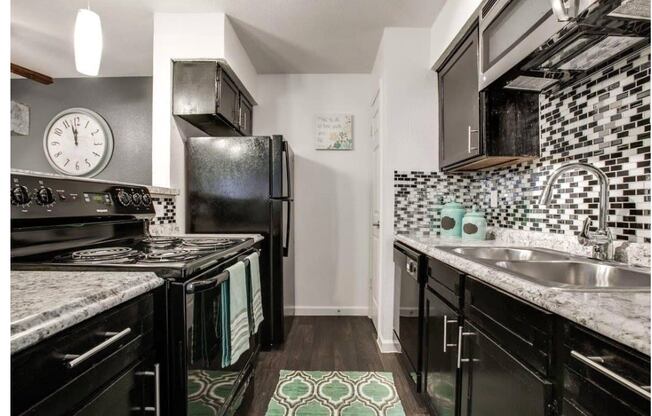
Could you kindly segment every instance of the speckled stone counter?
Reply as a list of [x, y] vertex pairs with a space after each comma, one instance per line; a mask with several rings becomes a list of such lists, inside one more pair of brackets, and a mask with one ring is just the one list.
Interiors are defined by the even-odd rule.
[[[516, 241], [505, 242], [500, 240], [476, 241], [466, 241], [459, 239], [446, 239], [434, 237], [421, 237], [409, 235], [396, 235], [395, 239], [472, 276], [487, 283], [606, 336], [646, 354], [650, 356], [650, 292], [643, 293], [625, 292], [590, 292], [568, 291], [542, 286], [518, 277], [512, 274], [445, 251], [438, 248], [445, 246], [531, 246], [535, 245]], [[556, 249], [563, 252], [563, 247]]]
[[11, 271], [11, 353], [15, 353], [61, 331], [162, 285], [164, 281], [151, 272], [89, 272]]

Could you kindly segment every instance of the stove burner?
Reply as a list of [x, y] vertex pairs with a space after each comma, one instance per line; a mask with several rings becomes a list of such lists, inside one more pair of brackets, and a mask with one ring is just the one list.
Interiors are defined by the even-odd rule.
[[181, 242], [181, 239], [176, 237], [160, 236], [152, 236], [142, 240], [142, 242], [147, 248], [152, 249], [163, 249], [175, 247]]
[[154, 251], [146, 253], [144, 255], [140, 260], [144, 262], [166, 262], [183, 261], [188, 260], [194, 257], [190, 251], [181, 249], [172, 249], [174, 250], [162, 251]]
[[76, 251], [71, 254], [71, 258], [73, 262], [84, 263], [90, 263], [94, 264], [99, 263], [123, 263], [132, 262], [138, 259], [141, 254], [139, 251], [126, 247], [103, 247]]
[[181, 244], [182, 247], [187, 250], [197, 251], [208, 250], [230, 247], [236, 244], [238, 241], [233, 239], [225, 238], [195, 238], [191, 239], [184, 239]]

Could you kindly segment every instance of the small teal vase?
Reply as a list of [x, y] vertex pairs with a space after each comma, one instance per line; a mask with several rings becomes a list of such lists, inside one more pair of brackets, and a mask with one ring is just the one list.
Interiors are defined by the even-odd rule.
[[441, 219], [440, 228], [442, 237], [460, 237], [462, 233], [462, 221], [466, 210], [460, 203], [454, 202], [449, 202], [442, 207], [441, 214]]
[[466, 240], [485, 240], [486, 238], [487, 222], [483, 212], [478, 211], [474, 208], [471, 212], [469, 212], [463, 217], [462, 226], [462, 238]]

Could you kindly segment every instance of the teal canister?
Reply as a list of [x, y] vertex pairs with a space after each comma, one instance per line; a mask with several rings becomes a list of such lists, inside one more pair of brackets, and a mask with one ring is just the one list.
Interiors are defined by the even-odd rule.
[[462, 222], [462, 238], [466, 240], [485, 240], [486, 238], [487, 222], [483, 212], [477, 211], [475, 208], [465, 215]]
[[440, 233], [442, 237], [460, 237], [462, 233], [462, 221], [466, 210], [460, 203], [454, 202], [449, 202], [442, 207], [441, 214]]

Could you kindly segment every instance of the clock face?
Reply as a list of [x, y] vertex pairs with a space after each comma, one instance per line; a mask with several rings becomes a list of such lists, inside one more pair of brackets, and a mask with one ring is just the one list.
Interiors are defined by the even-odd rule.
[[49, 162], [54, 169], [64, 174], [76, 176], [94, 176], [105, 168], [112, 155], [113, 149], [113, 135], [106, 121], [98, 114], [88, 109], [72, 108], [57, 114], [50, 122], [44, 134], [44, 151]]

